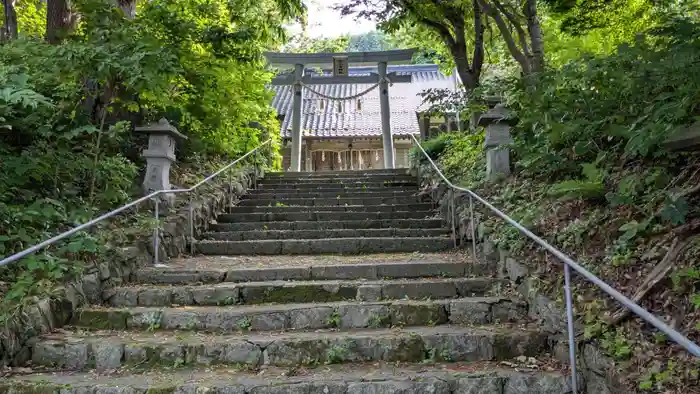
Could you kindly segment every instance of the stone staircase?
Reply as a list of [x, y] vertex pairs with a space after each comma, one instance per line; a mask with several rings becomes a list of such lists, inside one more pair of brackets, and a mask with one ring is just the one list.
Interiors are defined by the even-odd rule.
[[[555, 368], [544, 368], [553, 345], [545, 334], [527, 325], [527, 307], [521, 302], [496, 295], [501, 282], [493, 277], [494, 268], [472, 262], [454, 250], [443, 221], [435, 218], [432, 204], [417, 200], [415, 180], [399, 171], [375, 171], [363, 173], [269, 174], [238, 206], [219, 216], [219, 223], [196, 246], [203, 255], [170, 262], [168, 268], [147, 268], [136, 273], [133, 284], [115, 289], [107, 305], [90, 305], [74, 316], [71, 327], [39, 338], [32, 346], [33, 367], [50, 370], [0, 381], [0, 393], [122, 394], [153, 393], [261, 394], [265, 393], [334, 394], [394, 393], [475, 394], [570, 393], [566, 377]], [[540, 365], [536, 370], [511, 368], [516, 362]]]
[[416, 179], [405, 172], [381, 170], [370, 172], [358, 172], [275, 174], [268, 175], [236, 207], [232, 207], [229, 213], [220, 215], [214, 232], [204, 235], [205, 240], [198, 242], [198, 251], [207, 255], [245, 254], [256, 255], [304, 255], [320, 253], [358, 254], [363, 253], [434, 252], [447, 250], [454, 246], [443, 223], [436, 215], [430, 202], [420, 202], [416, 196]]

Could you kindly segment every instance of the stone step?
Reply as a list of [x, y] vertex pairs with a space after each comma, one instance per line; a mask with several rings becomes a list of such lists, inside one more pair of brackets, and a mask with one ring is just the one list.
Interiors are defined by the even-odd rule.
[[85, 308], [75, 314], [71, 323], [73, 326], [98, 330], [120, 330], [127, 329], [152, 330], [156, 329], [219, 332], [275, 331], [279, 330], [350, 329], [414, 326], [432, 326], [446, 324], [483, 324], [517, 322], [523, 321], [526, 315], [526, 307], [524, 303], [496, 297], [426, 301], [390, 301], [370, 303], [347, 302], [215, 307], [189, 307], [169, 308], [137, 307], [125, 309], [115, 308]]
[[241, 200], [256, 199], [275, 199], [275, 200], [295, 198], [337, 199], [346, 198], [360, 198], [417, 197], [416, 189], [411, 190], [391, 189], [369, 189], [355, 188], [342, 191], [333, 190], [329, 191], [322, 190], [284, 189], [271, 190], [267, 189], [249, 190], [248, 193], [241, 196]]
[[113, 307], [151, 306], [156, 307], [179, 306], [215, 306], [244, 304], [328, 302], [354, 300], [364, 301], [446, 299], [488, 295], [500, 281], [490, 278], [432, 278], [426, 279], [368, 280], [291, 281], [273, 281], [213, 284], [189, 286], [148, 286], [144, 285], [114, 288], [108, 302]]
[[429, 211], [433, 209], [433, 204], [429, 203], [424, 203], [412, 202], [414, 203], [402, 204], [378, 205], [345, 205], [323, 206], [316, 207], [314, 206], [288, 206], [276, 205], [259, 207], [243, 206], [230, 207], [230, 214], [245, 213], [276, 213], [299, 212], [384, 212], [410, 211], [414, 210], [419, 211]]
[[164, 331], [145, 333], [123, 331], [113, 332], [91, 332], [81, 331], [46, 335], [35, 343], [32, 350], [32, 364], [76, 371], [95, 369], [99, 371], [116, 369], [131, 365], [151, 365], [158, 364], [171, 367], [220, 364], [256, 366], [268, 365], [293, 367], [302, 365], [335, 364], [358, 362], [487, 361], [509, 360], [521, 355], [536, 356], [550, 348], [546, 334], [536, 331], [503, 327], [466, 327], [443, 325], [434, 327], [407, 328], [399, 330], [385, 329], [345, 331], [243, 334], [220, 335], [181, 331], [176, 333]]
[[381, 220], [404, 219], [417, 219], [434, 218], [437, 213], [431, 210], [406, 210], [404, 211], [378, 212], [350, 212], [344, 211], [340, 212], [328, 211], [297, 212], [249, 213], [220, 214], [217, 218], [218, 221], [223, 223], [230, 222], [236, 223], [245, 222], [263, 222], [286, 221], [332, 221], [355, 220]]
[[417, 189], [417, 184], [415, 180], [409, 181], [395, 181], [390, 183], [379, 181], [373, 181], [370, 180], [366, 181], [351, 182], [337, 183], [329, 183], [301, 182], [295, 183], [291, 181], [287, 183], [275, 183], [271, 184], [265, 183], [260, 183], [257, 185], [258, 189], [275, 189], [279, 190], [286, 189], [319, 189], [337, 190], [347, 188], [390, 190], [395, 189], [409, 189], [413, 190]]
[[313, 206], [317, 207], [355, 205], [379, 205], [402, 204], [407, 204], [420, 202], [416, 195], [397, 197], [343, 198], [322, 199], [318, 198], [291, 198], [282, 200], [274, 199], [247, 199], [239, 201], [238, 206], [261, 206], [261, 207], [282, 205], [291, 206]]
[[371, 220], [350, 220], [302, 221], [292, 221], [282, 222], [278, 221], [266, 222], [228, 223], [217, 223], [210, 226], [213, 231], [220, 231], [224, 232], [235, 231], [288, 230], [311, 230], [334, 229], [369, 229], [392, 228], [408, 228], [417, 229], [421, 228], [428, 229], [441, 228], [445, 225], [442, 219], [435, 218], [433, 219], [417, 219]]
[[[571, 393], [569, 381], [565, 374], [557, 372], [533, 372], [504, 369], [495, 362], [432, 364], [427, 363], [398, 365], [394, 363], [373, 363], [326, 365], [316, 368], [289, 368], [268, 366], [261, 370], [233, 370], [225, 366], [194, 369], [171, 369], [157, 368], [140, 373], [130, 370], [114, 372], [107, 375], [98, 375], [94, 373], [59, 372], [12, 376], [0, 382], [0, 393], [19, 394], [58, 393], [63, 394], [166, 394], [170, 393], [251, 394], [486, 394], [558, 394]], [[579, 385], [583, 392], [599, 394], [593, 391], [586, 391], [582, 380]]]
[[373, 175], [371, 176], [349, 176], [327, 177], [311, 177], [289, 178], [265, 178], [258, 180], [259, 184], [268, 185], [295, 183], [299, 184], [303, 183], [328, 184], [336, 184], [340, 183], [347, 184], [361, 184], [364, 182], [382, 182], [386, 184], [390, 184], [396, 182], [402, 183], [407, 182], [413, 182], [415, 185], [417, 178], [409, 175]]
[[[403, 238], [395, 237], [377, 238], [334, 238], [312, 239], [295, 239], [244, 241], [200, 240], [195, 243], [196, 252], [206, 255], [300, 255], [325, 254], [360, 254], [383, 253], [420, 252], [437, 252], [446, 251], [454, 248], [454, 243], [450, 237], [407, 237]], [[360, 212], [353, 215], [362, 215]]]
[[265, 177], [280, 177], [291, 178], [318, 177], [349, 176], [370, 176], [370, 177], [378, 175], [407, 175], [409, 174], [407, 169], [374, 169], [370, 170], [360, 170], [338, 171], [328, 171], [306, 172], [270, 172], [265, 174]]
[[307, 239], [338, 238], [363, 238], [392, 237], [440, 237], [449, 235], [449, 230], [445, 228], [431, 229], [406, 229], [386, 228], [384, 229], [365, 229], [357, 230], [353, 229], [319, 230], [273, 230], [251, 231], [219, 232], [212, 232], [203, 234], [202, 239], [233, 241], [274, 240]]
[[[293, 265], [286, 261], [268, 261], [257, 264], [253, 261], [249, 262], [250, 268], [241, 268], [242, 262], [237, 259], [218, 258], [205, 260], [200, 266], [187, 261], [183, 261], [184, 268], [178, 267], [153, 267], [140, 269], [135, 275], [135, 279], [138, 283], [179, 285], [207, 284], [227, 282], [250, 282], [308, 280], [346, 280], [411, 279], [431, 277], [454, 278], [469, 276], [485, 276], [493, 273], [494, 266], [483, 263], [444, 261], [435, 258], [418, 256], [417, 260], [390, 259], [382, 255], [367, 255], [348, 261], [348, 256], [328, 256], [327, 260], [315, 255], [314, 261]], [[338, 263], [341, 258], [344, 263]]]

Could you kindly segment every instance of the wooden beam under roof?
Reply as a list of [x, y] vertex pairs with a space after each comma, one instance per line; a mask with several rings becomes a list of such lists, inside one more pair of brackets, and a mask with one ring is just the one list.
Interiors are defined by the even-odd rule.
[[[302, 82], [307, 85], [343, 84], [376, 84], [379, 80], [379, 75], [375, 73], [370, 73], [370, 75], [350, 76], [317, 76], [307, 75], [302, 78]], [[274, 77], [271, 82], [271, 86], [292, 85], [294, 82], [294, 75], [290, 74]], [[411, 83], [412, 80], [411, 75], [399, 75], [393, 71], [387, 75], [392, 84], [395, 83]]]
[[333, 57], [347, 57], [349, 65], [376, 65], [377, 63], [384, 62], [392, 64], [409, 64], [417, 48], [405, 49], [384, 51], [368, 52], [323, 53], [296, 53], [264, 52], [269, 64], [274, 66], [302, 64], [306, 67], [320, 67], [332, 65], [333, 61]]

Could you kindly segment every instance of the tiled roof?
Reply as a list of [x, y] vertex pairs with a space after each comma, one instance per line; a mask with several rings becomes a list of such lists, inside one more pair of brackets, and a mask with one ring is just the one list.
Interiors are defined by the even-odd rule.
[[[381, 120], [378, 88], [357, 99], [341, 102], [343, 106], [339, 112], [338, 102], [324, 99], [309, 91], [305, 91], [302, 112], [303, 117], [302, 130], [304, 136], [333, 138], [334, 137], [348, 137], [381, 136]], [[454, 88], [454, 82], [452, 78], [441, 73], [436, 65], [389, 65], [388, 72], [396, 72], [401, 75], [412, 75], [412, 83], [399, 83], [389, 86], [392, 135], [420, 134], [416, 113], [421, 104], [420, 91], [431, 88]], [[283, 137], [291, 137], [293, 96], [291, 85], [271, 87], [276, 94], [271, 104], [284, 118], [281, 122], [281, 133]], [[346, 97], [364, 91], [373, 85], [360, 85], [342, 84], [340, 85], [312, 85], [313, 89], [331, 97]], [[367, 75], [371, 72], [377, 72], [376, 67], [349, 67], [349, 75]]]

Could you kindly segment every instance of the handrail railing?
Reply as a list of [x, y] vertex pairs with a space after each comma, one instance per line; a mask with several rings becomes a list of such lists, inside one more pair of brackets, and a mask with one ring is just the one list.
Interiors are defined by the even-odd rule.
[[[689, 339], [619, 292], [577, 263], [571, 258], [550, 244], [498, 209], [471, 190], [454, 185], [445, 176], [423, 148], [417, 138], [412, 135], [414, 142], [439, 176], [451, 189], [465, 192], [469, 195], [471, 216], [471, 225], [473, 254], [476, 259], [476, 238], [474, 234], [474, 220], [473, 199], [477, 200], [499, 217], [513, 226], [533, 241], [547, 250], [564, 263], [565, 283], [564, 287], [566, 306], [569, 343], [570, 363], [572, 378], [571, 384], [574, 393], [577, 393], [575, 336], [573, 324], [573, 305], [570, 280], [570, 267], [589, 281], [596, 285], [606, 293], [647, 322], [654, 326], [696, 357], [700, 357], [700, 346]], [[454, 215], [454, 206], [450, 212]]]
[[[159, 219], [159, 201], [158, 196], [167, 194], [188, 193], [195, 191], [204, 184], [210, 181], [219, 175], [251, 155], [255, 156], [254, 163], [257, 178], [257, 153], [259, 149], [273, 141], [268, 139], [237, 159], [218, 170], [190, 188], [182, 189], [159, 190], [131, 202], [60, 234], [31, 247], [0, 260], [0, 266], [7, 265], [68, 237], [76, 233], [91, 227], [104, 220], [112, 217], [147, 200], [154, 199], [155, 204], [154, 209], [154, 215], [157, 222]], [[189, 194], [189, 225], [191, 249], [193, 251], [195, 239], [194, 240], [192, 194]], [[159, 225], [157, 224], [154, 230], [154, 264], [159, 265], [158, 255], [159, 244]]]

